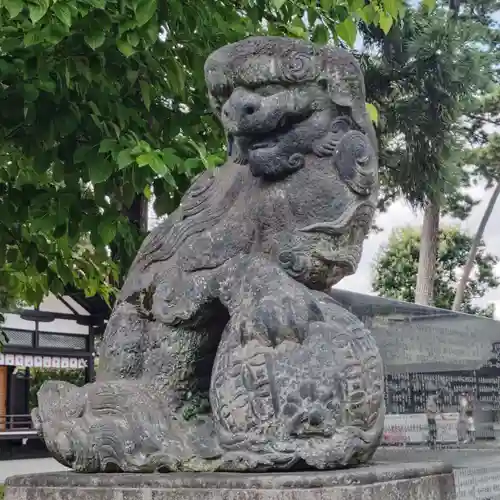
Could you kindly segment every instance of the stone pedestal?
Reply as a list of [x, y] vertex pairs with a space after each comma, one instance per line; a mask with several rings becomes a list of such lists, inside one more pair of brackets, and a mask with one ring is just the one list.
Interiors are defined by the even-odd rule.
[[452, 469], [440, 462], [398, 464], [382, 463], [343, 471], [321, 472], [294, 472], [279, 474], [233, 474], [211, 473], [153, 474], [109, 474], [87, 475], [72, 473], [58, 473], [11, 477], [6, 482], [6, 500], [380, 500], [455, 500], [455, 492]]

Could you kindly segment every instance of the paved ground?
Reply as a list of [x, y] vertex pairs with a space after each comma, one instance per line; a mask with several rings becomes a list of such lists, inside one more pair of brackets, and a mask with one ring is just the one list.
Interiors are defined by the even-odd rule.
[[500, 468], [500, 449], [487, 443], [481, 443], [481, 445], [464, 445], [459, 448], [448, 447], [439, 449], [433, 451], [426, 447], [415, 446], [403, 447], [381, 447], [376, 453], [374, 460], [387, 461], [413, 462], [430, 461], [441, 461], [452, 464], [455, 468], [470, 467], [480, 467], [484, 464], [494, 464]]
[[12, 475], [37, 473], [54, 472], [65, 470], [65, 468], [56, 461], [50, 458], [44, 458], [40, 459], [13, 460], [5, 461], [0, 461], [0, 485], [4, 482], [6, 478]]
[[425, 447], [385, 447], [378, 450], [375, 456], [375, 460], [403, 463], [407, 462], [438, 461], [449, 463], [453, 466], [457, 500], [500, 500], [500, 450], [497, 443], [487, 442], [479, 444], [463, 446], [459, 449], [450, 447], [433, 451]]

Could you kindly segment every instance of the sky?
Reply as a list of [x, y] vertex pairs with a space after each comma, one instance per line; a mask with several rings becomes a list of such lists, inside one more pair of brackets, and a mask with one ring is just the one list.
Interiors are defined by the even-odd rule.
[[[413, 210], [404, 200], [398, 200], [386, 212], [379, 215], [376, 223], [384, 230], [378, 233], [371, 234], [365, 242], [361, 262], [355, 275], [345, 278], [335, 287], [363, 293], [373, 293], [371, 287], [372, 265], [377, 255], [386, 243], [391, 233], [394, 229], [410, 225], [420, 227], [422, 223], [422, 212]], [[470, 235], [474, 235], [493, 190], [485, 190], [484, 186], [478, 185], [467, 192], [475, 199], [482, 199], [480, 203], [474, 208], [469, 218], [463, 222], [449, 217], [444, 217], [441, 223], [442, 227], [448, 225], [458, 225]], [[500, 257], [500, 202], [497, 202], [484, 234], [486, 250], [490, 253]], [[476, 303], [484, 306], [489, 303], [494, 302], [496, 306], [496, 314], [495, 319], [500, 319], [500, 288], [491, 291], [481, 300]], [[500, 277], [500, 263], [497, 267], [497, 273]]]

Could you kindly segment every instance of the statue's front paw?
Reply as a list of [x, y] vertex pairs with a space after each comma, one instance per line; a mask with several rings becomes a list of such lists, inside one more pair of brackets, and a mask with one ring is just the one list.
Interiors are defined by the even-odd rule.
[[325, 319], [320, 308], [309, 291], [300, 284], [295, 287], [278, 291], [272, 295], [268, 295], [257, 300], [247, 308], [241, 308], [238, 329], [241, 335], [242, 342], [246, 343], [254, 339], [258, 340], [265, 344], [275, 347], [285, 341], [290, 341], [296, 343], [302, 343], [308, 335], [310, 323], [321, 322]]

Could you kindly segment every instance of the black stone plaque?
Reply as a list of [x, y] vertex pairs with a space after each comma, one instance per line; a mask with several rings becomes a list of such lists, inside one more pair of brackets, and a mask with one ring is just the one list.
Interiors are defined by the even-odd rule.
[[494, 320], [413, 304], [340, 290], [334, 290], [331, 295], [340, 303], [360, 318], [372, 332], [380, 349], [385, 367], [385, 398], [388, 415], [412, 415], [425, 413], [428, 399], [433, 394], [440, 394], [439, 412], [458, 415], [461, 395], [470, 394], [474, 402], [474, 416], [477, 439], [491, 439], [495, 437], [494, 424], [499, 420], [500, 408], [500, 323]]

